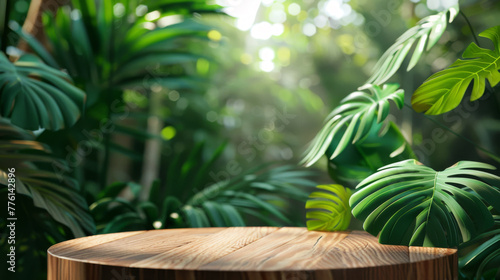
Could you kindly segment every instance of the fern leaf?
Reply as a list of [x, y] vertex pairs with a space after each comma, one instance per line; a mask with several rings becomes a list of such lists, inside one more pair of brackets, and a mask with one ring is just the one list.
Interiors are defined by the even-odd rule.
[[462, 55], [465, 60], [459, 59], [447, 68], [430, 76], [414, 93], [412, 97], [412, 103], [413, 107], [417, 112], [421, 112], [425, 111], [426, 114], [435, 115], [447, 112], [457, 107], [463, 98], [468, 87], [474, 80], [474, 84], [470, 100], [473, 101], [478, 99], [484, 94], [485, 88], [485, 80], [487, 79], [492, 87], [500, 82], [500, 26], [496, 26], [485, 31], [478, 35], [492, 40], [494, 44], [493, 50], [478, 47], [475, 43], [471, 43]]
[[364, 89], [371, 84], [381, 85], [394, 75], [399, 68], [410, 51], [413, 45], [417, 42], [408, 66], [407, 71], [411, 70], [417, 63], [424, 51], [427, 51], [434, 46], [441, 36], [446, 28], [448, 22], [452, 22], [458, 13], [458, 5], [437, 14], [426, 17], [419, 21], [417, 25], [407, 31], [401, 36], [395, 42], [381, 57], [373, 69], [374, 74], [368, 79], [365, 85], [358, 89]]
[[369, 87], [370, 94], [362, 91], [356, 91], [347, 96], [336, 109], [331, 112], [326, 121], [324, 126], [313, 140], [307, 151], [302, 163], [309, 166], [315, 163], [329, 148], [335, 137], [340, 137], [337, 145], [331, 154], [330, 159], [337, 157], [346, 147], [349, 143], [355, 143], [365, 137], [370, 131], [373, 125], [383, 122], [388, 116], [390, 105], [388, 100], [393, 100], [400, 110], [404, 104], [404, 91], [400, 89], [398, 84], [386, 84], [381, 88], [375, 85]]
[[349, 204], [349, 198], [351, 195], [351, 190], [340, 185], [320, 185], [316, 187], [319, 190], [310, 194], [309, 199], [306, 203], [306, 209], [308, 210], [306, 214], [308, 230], [333, 231], [339, 231], [346, 230], [350, 223], [351, 216]]

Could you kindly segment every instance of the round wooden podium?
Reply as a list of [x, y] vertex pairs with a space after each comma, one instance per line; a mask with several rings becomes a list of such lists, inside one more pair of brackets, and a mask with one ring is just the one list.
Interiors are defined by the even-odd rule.
[[154, 280], [158, 279], [175, 280], [214, 280], [218, 279], [237, 280], [302, 280], [323, 279], [328, 280], [351, 279], [378, 279], [382, 280], [403, 279], [407, 280], [414, 279], [457, 279], [457, 254], [455, 249], [431, 248], [380, 245], [376, 238], [362, 231], [342, 232], [328, 232], [308, 231], [304, 228], [249, 227], [209, 228], [175, 229], [129, 232], [92, 236], [66, 241], [48, 248], [48, 280]]

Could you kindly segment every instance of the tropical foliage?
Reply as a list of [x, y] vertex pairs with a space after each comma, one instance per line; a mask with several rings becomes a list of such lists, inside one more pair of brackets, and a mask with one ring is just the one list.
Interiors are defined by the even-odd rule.
[[[238, 172], [217, 178], [224, 160], [219, 158], [226, 149], [217, 146], [223, 141], [217, 132], [220, 124], [207, 122], [207, 113], [217, 109], [209, 106], [203, 97], [208, 77], [199, 71], [200, 65], [212, 64], [209, 44], [217, 44], [222, 35], [201, 16], [220, 13], [220, 6], [208, 4], [205, 0], [157, 1], [113, 1], [73, 0], [53, 11], [44, 11], [39, 27], [44, 31], [31, 35], [10, 15], [23, 4], [3, 6], [14, 1], [3, 1], [0, 21], [1, 38], [0, 69], [0, 141], [1, 194], [7, 191], [6, 179], [9, 167], [16, 170], [19, 207], [17, 213], [20, 223], [17, 238], [19, 279], [42, 279], [46, 277], [46, 250], [50, 245], [72, 238], [96, 233], [141, 229], [212, 226], [241, 226], [246, 224], [299, 225], [298, 219], [286, 213], [291, 198], [302, 203], [308, 197], [304, 187], [315, 186], [307, 177], [311, 174], [289, 166], [261, 165], [262, 161], [255, 162], [255, 167], [237, 166]], [[149, 171], [151, 158], [157, 159], [157, 173], [152, 184], [133, 183], [144, 178], [135, 169]], [[113, 182], [115, 171], [128, 173], [131, 183]], [[1, 238], [2, 251], [7, 247], [6, 239]], [[6, 220], [1, 218], [0, 225], [6, 225]], [[150, 129], [151, 123], [156, 124], [156, 129]], [[18, 41], [27, 45], [24, 49]], [[205, 145], [195, 143], [205, 141]]]
[[307, 227], [309, 230], [332, 231], [346, 230], [350, 223], [351, 217], [349, 204], [349, 199], [351, 195], [351, 190], [340, 185], [320, 185], [315, 188], [319, 189], [309, 195], [309, 199], [306, 204], [306, 210], [308, 210], [306, 214], [307, 222]]
[[460, 259], [459, 264], [464, 278], [472, 278], [481, 279], [481, 277], [488, 279], [491, 279], [495, 277], [498, 271], [500, 256], [500, 231], [499, 227], [500, 223], [499, 216], [495, 214], [495, 228], [485, 233], [479, 235], [472, 240], [471, 240], [460, 245], [460, 250], [466, 251], [469, 250], [467, 254]]
[[409, 72], [417, 63], [421, 57], [424, 51], [429, 51], [438, 41], [446, 28], [447, 22], [451, 23], [459, 12], [459, 7], [457, 5], [451, 7], [447, 10], [434, 15], [427, 16], [418, 22], [417, 25], [409, 29], [400, 37], [396, 41], [381, 57], [378, 61], [373, 70], [374, 74], [369, 78], [365, 85], [359, 89], [362, 89], [373, 84], [379, 85], [384, 83], [394, 75], [401, 66], [416, 41], [417, 43], [407, 68]]
[[[391, 121], [385, 125], [381, 123], [373, 125], [367, 136], [363, 140], [347, 146], [340, 155], [332, 159], [328, 158], [328, 173], [332, 179], [350, 188], [354, 188], [357, 184], [370, 175], [374, 173], [381, 167], [394, 162], [415, 157], [411, 147], [406, 140], [395, 123]], [[338, 140], [333, 140], [325, 153], [327, 157], [333, 154], [333, 151], [338, 144]]]
[[[0, 193], [2, 197], [1, 202], [7, 205], [7, 198], [8, 186], [13, 186], [16, 194], [12, 213], [17, 220], [16, 226], [17, 266], [16, 272], [20, 279], [32, 279], [45, 278], [46, 256], [46, 249], [56, 242], [61, 242], [72, 236], [79, 237], [95, 233], [95, 224], [88, 210], [88, 205], [83, 196], [81, 187], [76, 180], [66, 175], [54, 171], [54, 166], [61, 171], [67, 171], [66, 162], [53, 156], [49, 146], [36, 140], [33, 134], [13, 125], [4, 119], [0, 119]], [[0, 220], [0, 226], [6, 230], [8, 222], [5, 215]], [[2, 249], [10, 246], [7, 238], [2, 238], [0, 245]], [[9, 173], [15, 176], [15, 184], [9, 184]]]
[[[45, 210], [57, 221], [66, 226], [72, 231], [75, 236], [85, 236], [85, 233], [91, 233], [95, 232], [94, 222], [88, 213], [86, 202], [80, 194], [81, 190], [79, 186], [75, 180], [69, 177], [52, 172], [50, 169], [51, 165], [65, 166], [64, 162], [50, 155], [50, 149], [47, 145], [34, 140], [34, 136], [21, 129], [11, 125], [3, 119], [0, 123], [1, 142], [0, 149], [0, 157], [2, 160], [0, 163], [1, 184], [7, 187], [7, 171], [10, 167], [15, 169], [17, 193], [28, 196], [32, 199], [35, 206]], [[40, 168], [36, 165], [44, 165], [46, 168]]]
[[349, 144], [353, 144], [365, 138], [374, 126], [384, 121], [389, 114], [390, 100], [394, 101], [400, 110], [404, 104], [404, 91], [398, 88], [398, 84], [388, 84], [381, 88], [375, 85], [369, 88], [371, 94], [361, 91], [357, 91], [352, 93], [342, 100], [341, 105], [330, 113], [323, 127], [311, 144], [304, 158], [305, 165], [309, 166], [316, 162], [327, 150], [330, 146], [331, 142], [337, 137], [338, 143], [328, 159], [333, 159], [339, 155]]
[[[460, 275], [465, 279], [493, 279], [499, 270], [500, 253], [498, 228], [500, 200], [500, 177], [493, 174], [494, 166], [485, 163], [470, 161], [461, 161], [451, 167], [439, 172], [418, 162], [410, 146], [395, 123], [387, 120], [388, 126], [381, 125], [379, 121], [387, 119], [389, 107], [387, 99], [383, 99], [385, 106], [377, 106], [378, 99], [361, 92], [356, 92], [349, 95], [328, 117], [323, 127], [309, 147], [303, 161], [307, 167], [319, 160], [324, 154], [327, 158], [329, 175], [336, 182], [356, 187], [349, 201], [349, 207], [344, 210], [340, 198], [345, 197], [346, 191], [343, 187], [327, 188], [312, 195], [306, 205], [306, 210], [317, 204], [316, 212], [308, 212], [308, 219], [317, 213], [316, 220], [307, 221], [310, 230], [342, 230], [346, 227], [332, 227], [328, 222], [345, 219], [345, 210], [351, 210], [354, 217], [363, 221], [363, 228], [368, 232], [379, 237], [380, 243], [413, 246], [458, 247], [460, 255]], [[478, 100], [500, 81], [498, 65], [500, 29], [497, 25], [482, 32], [480, 36], [491, 40], [494, 46], [493, 50], [483, 48], [472, 42], [463, 53], [463, 57], [447, 68], [432, 75], [417, 88], [412, 97], [412, 104], [415, 111], [433, 115], [443, 114], [458, 107], [472, 82], [470, 102]], [[359, 90], [390, 88], [398, 97], [393, 99], [400, 109], [404, 106], [404, 92], [394, 85], [385, 84], [399, 69], [412, 49], [414, 53], [409, 60], [407, 71], [415, 68], [423, 53], [438, 43], [448, 23], [453, 21], [459, 12], [458, 6], [451, 6], [434, 15], [427, 16], [403, 34], [379, 59], [370, 78]], [[466, 139], [494, 161], [498, 161], [498, 157], [472, 141]], [[461, 136], [438, 121], [430, 119], [455, 135]], [[462, 12], [468, 27], [472, 30], [470, 23]]]
[[[35, 57], [31, 55], [25, 55], [19, 58], [15, 63], [11, 63], [4, 54], [0, 54], [0, 82], [3, 86], [2, 91], [1, 107], [0, 115], [10, 119], [13, 124], [26, 129], [35, 130], [42, 128], [57, 130], [74, 125], [79, 117], [84, 106], [85, 95], [83, 91], [75, 87], [70, 83], [71, 79], [68, 75], [58, 70], [44, 64]], [[32, 112], [29, 115], [25, 112]]]
[[[46, 63], [55, 63], [54, 67], [67, 69], [70, 76], [75, 78], [76, 82], [84, 88], [88, 96], [87, 107], [94, 105], [101, 98], [109, 102], [120, 97], [120, 90], [140, 88], [148, 93], [154, 85], [175, 89], [196, 87], [199, 83], [192, 75], [186, 75], [180, 66], [177, 76], [167, 71], [163, 73], [154, 70], [163, 67], [175, 67], [187, 62], [194, 62], [201, 57], [184, 47], [186, 37], [190, 40], [207, 40], [206, 33], [212, 28], [189, 17], [189, 13], [215, 13], [219, 7], [205, 4], [205, 1], [192, 0], [188, 1], [120, 1], [114, 4], [110, 1], [73, 1], [73, 9], [66, 6], [60, 8], [55, 15], [44, 14], [46, 33], [53, 49], [52, 54], [47, 54], [38, 42], [18, 28], [14, 29], [29, 44]], [[139, 14], [132, 7], [145, 4], [145, 11]], [[148, 10], [157, 12], [152, 16], [146, 16]], [[176, 17], [165, 20], [166, 16], [178, 15]], [[154, 77], [147, 77], [155, 73]], [[117, 8], [120, 12], [114, 12]]]
[[500, 25], [489, 29], [478, 35], [492, 40], [495, 48], [492, 50], [481, 48], [474, 42], [469, 45], [462, 55], [465, 60], [459, 59], [447, 68], [432, 75], [416, 90], [412, 98], [412, 104], [414, 109], [418, 112], [426, 111], [424, 113], [433, 115], [445, 113], [457, 107], [464, 97], [466, 91], [470, 84], [474, 81], [473, 88], [471, 94], [470, 100], [474, 101], [483, 96], [486, 86], [486, 78], [492, 88], [500, 82], [500, 65], [499, 61], [500, 57]]
[[[203, 145], [199, 144], [184, 160], [181, 156], [171, 164], [164, 180], [155, 181], [150, 189], [148, 198], [145, 202], [139, 199], [140, 186], [134, 183], [117, 183], [110, 185], [101, 192], [95, 202], [90, 206], [91, 212], [97, 223], [97, 228], [100, 233], [105, 233], [132, 230], [145, 230], [162, 228], [185, 227], [209, 227], [246, 226], [252, 218], [271, 226], [275, 226], [285, 223], [291, 223], [285, 212], [285, 207], [288, 203], [286, 197], [299, 201], [303, 201], [308, 197], [305, 189], [316, 185], [305, 177], [313, 174], [308, 171], [300, 171], [290, 166], [285, 166], [270, 168], [272, 166], [261, 166], [243, 171], [236, 176], [207, 184], [210, 180], [210, 174], [216, 167], [214, 163], [224, 149], [223, 145], [207, 160], [202, 159]], [[127, 188], [132, 194], [132, 199], [125, 200], [117, 195]]]
[[[350, 198], [353, 216], [365, 222], [363, 226], [365, 230], [374, 235], [379, 235], [379, 242], [385, 244], [396, 244], [412, 246], [447, 247], [455, 247], [492, 227], [494, 223], [493, 215], [489, 212], [488, 205], [496, 208], [500, 207], [500, 191], [497, 186], [500, 178], [485, 171], [496, 168], [486, 164], [474, 162], [460, 162], [444, 171], [438, 172], [413, 160], [408, 160], [385, 166], [355, 187], [359, 190]], [[483, 180], [489, 180], [495, 182], [494, 186], [486, 184]], [[408, 230], [399, 230], [403, 228]]]

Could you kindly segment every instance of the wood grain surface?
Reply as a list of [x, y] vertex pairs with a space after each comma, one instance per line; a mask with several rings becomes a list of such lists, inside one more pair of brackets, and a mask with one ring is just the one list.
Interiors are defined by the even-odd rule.
[[323, 279], [328, 280], [351, 279], [378, 279], [382, 280], [403, 279], [433, 279], [446, 280], [457, 279], [457, 254], [455, 249], [432, 248], [380, 245], [376, 238], [363, 231], [341, 232], [330, 232], [308, 231], [304, 228], [282, 227], [234, 227], [232, 228], [212, 228], [176, 229], [130, 232], [92, 236], [71, 240], [54, 245], [48, 251], [48, 280], [154, 280], [158, 279], [177, 280], [223, 279], [232, 280], [244, 279], [253, 280], [304, 280]]

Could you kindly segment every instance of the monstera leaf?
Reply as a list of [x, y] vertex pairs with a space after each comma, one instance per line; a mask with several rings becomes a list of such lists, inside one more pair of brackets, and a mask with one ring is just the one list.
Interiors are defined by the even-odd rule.
[[[374, 124], [368, 134], [364, 139], [346, 147], [343, 152], [333, 159], [328, 160], [328, 173], [333, 180], [350, 188], [354, 188], [358, 184], [367, 177], [374, 173], [380, 168], [386, 165], [411, 158], [416, 158], [415, 154], [397, 126], [393, 122], [389, 122], [384, 128], [382, 124]], [[332, 154], [339, 142], [334, 139], [327, 150], [325, 155], [328, 157]]]
[[[406, 71], [411, 70], [416, 64], [425, 50], [427, 51], [435, 45], [445, 30], [448, 22], [452, 22], [458, 13], [458, 5], [435, 15], [431, 15], [420, 20], [415, 27], [408, 30], [400, 37], [396, 41], [381, 57], [378, 61], [373, 70], [374, 74], [368, 79], [365, 86], [359, 87], [362, 89], [371, 84], [375, 84], [380, 85], [394, 75], [399, 68], [410, 51], [415, 42], [417, 43]], [[449, 12], [449, 18], [447, 15]]]
[[360, 183], [357, 187], [358, 191], [349, 199], [353, 215], [364, 222], [363, 228], [374, 236], [380, 233], [379, 243], [401, 245], [445, 247], [454, 247], [470, 239], [493, 226], [494, 220], [487, 206], [490, 205], [497, 209], [500, 205], [500, 192], [496, 187], [488, 185], [485, 181], [492, 181], [497, 183], [500, 178], [485, 171], [495, 169], [493, 166], [483, 163], [463, 161], [441, 172], [437, 172], [430, 168], [422, 165], [414, 160], [406, 160], [382, 168], [377, 172]]
[[72, 126], [78, 119], [85, 100], [85, 93], [71, 84], [69, 76], [58, 70], [50, 67], [44, 64], [31, 55], [23, 55], [16, 63], [11, 63], [4, 54], [0, 54], [0, 86], [1, 98], [0, 115], [4, 117], [10, 117], [12, 123], [26, 129], [35, 130], [42, 128], [53, 130], [58, 130], [67, 127]]
[[495, 48], [491, 50], [478, 47], [475, 43], [471, 43], [462, 55], [465, 60], [459, 59], [447, 68], [430, 76], [414, 93], [412, 100], [413, 108], [418, 112], [434, 115], [445, 113], [457, 107], [463, 98], [466, 91], [471, 82], [474, 81], [472, 92], [470, 100], [473, 101], [478, 99], [484, 94], [485, 88], [485, 80], [487, 79], [492, 87], [496, 85], [500, 80], [500, 73], [498, 72], [500, 68], [500, 26], [496, 26], [485, 31], [478, 35], [492, 40]]
[[310, 166], [323, 156], [336, 136], [340, 137], [335, 148], [329, 157], [331, 159], [336, 157], [351, 143], [355, 143], [361, 140], [368, 135], [374, 124], [380, 123], [386, 119], [389, 113], [390, 105], [389, 100], [393, 100], [400, 110], [404, 104], [404, 91], [400, 89], [398, 84], [387, 84], [381, 88], [375, 85], [369, 86], [370, 94], [362, 91], [356, 91], [347, 96], [336, 109], [331, 112], [322, 128], [309, 147], [303, 160], [306, 166]]
[[320, 185], [316, 187], [318, 191], [311, 193], [309, 199], [306, 203], [306, 210], [308, 210], [306, 214], [308, 230], [333, 231], [339, 231], [346, 230], [350, 224], [351, 216], [349, 202], [349, 198], [351, 195], [351, 190], [340, 185]]

